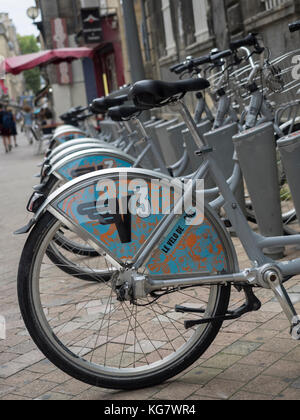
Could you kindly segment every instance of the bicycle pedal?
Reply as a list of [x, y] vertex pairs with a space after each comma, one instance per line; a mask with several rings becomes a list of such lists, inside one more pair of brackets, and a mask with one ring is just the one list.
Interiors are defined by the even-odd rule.
[[298, 316], [296, 316], [294, 320], [294, 324], [291, 328], [291, 335], [294, 340], [299, 341], [300, 341], [300, 317]]

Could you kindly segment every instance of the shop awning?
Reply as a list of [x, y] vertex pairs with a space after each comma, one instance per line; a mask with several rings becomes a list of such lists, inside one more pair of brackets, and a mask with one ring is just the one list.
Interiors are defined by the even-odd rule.
[[81, 47], [83, 48], [67, 48], [52, 50], [48, 50], [35, 53], [12, 57], [5, 60], [5, 67], [6, 73], [10, 73], [16, 75], [24, 71], [29, 70], [38, 66], [50, 64], [58, 64], [62, 62], [70, 62], [77, 59], [86, 58], [92, 58], [94, 54], [94, 50], [89, 48]]

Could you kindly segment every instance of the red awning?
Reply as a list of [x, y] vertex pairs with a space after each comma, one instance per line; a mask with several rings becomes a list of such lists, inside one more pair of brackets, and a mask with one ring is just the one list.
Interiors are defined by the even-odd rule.
[[89, 48], [81, 47], [83, 48], [67, 48], [52, 50], [41, 51], [41, 52], [12, 57], [5, 60], [5, 65], [6, 73], [11, 73], [16, 75], [26, 70], [29, 70], [38, 66], [50, 64], [58, 64], [65, 61], [70, 62], [77, 59], [84, 58], [92, 58], [94, 54], [94, 50]]

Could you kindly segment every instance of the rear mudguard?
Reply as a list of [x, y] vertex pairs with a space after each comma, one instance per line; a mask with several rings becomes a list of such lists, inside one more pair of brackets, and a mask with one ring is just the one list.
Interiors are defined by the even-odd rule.
[[132, 157], [120, 151], [107, 148], [96, 148], [94, 149], [90, 149], [75, 153], [64, 158], [51, 167], [50, 171], [47, 173], [47, 177], [53, 175], [58, 179], [64, 182], [67, 182], [85, 174], [105, 169], [122, 168], [129, 168], [133, 166], [135, 161]]
[[[107, 179], [115, 181], [120, 186], [119, 176], [126, 177], [127, 197], [132, 196], [131, 187], [127, 180], [140, 179], [145, 180], [149, 188], [152, 188], [151, 181], [156, 180], [163, 184], [172, 181], [172, 178], [155, 172], [142, 169], [118, 169], [97, 171], [70, 182], [51, 195], [43, 204], [29, 225], [27, 231], [29, 231], [45, 212], [50, 212], [66, 226], [83, 238], [94, 244], [95, 248], [105, 252], [121, 265], [129, 262], [152, 233], [164, 216], [160, 214], [151, 214], [142, 218], [135, 214], [123, 216], [105, 213], [99, 202], [101, 195], [100, 183]], [[214, 211], [207, 205], [203, 221], [194, 227], [186, 223], [187, 219], [193, 217], [186, 214], [178, 215], [171, 226], [157, 243], [157, 247], [146, 263], [146, 268], [152, 276], [158, 276], [187, 275], [193, 273], [205, 274], [212, 273], [223, 273], [227, 272], [226, 262], [229, 256], [234, 259], [235, 266], [238, 268], [236, 256], [232, 242], [224, 226]], [[160, 200], [164, 199], [162, 192]], [[180, 184], [179, 180], [175, 181]], [[25, 233], [25, 229], [21, 233]]]
[[54, 149], [48, 154], [47, 158], [52, 159], [56, 154], [60, 153], [64, 150], [70, 147], [71, 147], [84, 144], [97, 144], [102, 145], [104, 142], [98, 139], [96, 139], [85, 137], [86, 138], [71, 140], [62, 144], [58, 146]]
[[86, 138], [86, 134], [82, 131], [78, 129], [71, 129], [73, 130], [68, 130], [57, 134], [53, 136], [53, 140], [51, 141], [55, 142], [56, 145], [59, 145], [71, 140], [83, 138]]
[[54, 156], [50, 159], [47, 160], [49, 164], [53, 166], [55, 165], [61, 160], [65, 158], [78, 152], [83, 152], [89, 150], [95, 149], [99, 150], [104, 149], [108, 149], [117, 150], [116, 148], [112, 147], [110, 147], [106, 144], [98, 142], [99, 143], [85, 143], [78, 145], [76, 145], [66, 148], [59, 153]]

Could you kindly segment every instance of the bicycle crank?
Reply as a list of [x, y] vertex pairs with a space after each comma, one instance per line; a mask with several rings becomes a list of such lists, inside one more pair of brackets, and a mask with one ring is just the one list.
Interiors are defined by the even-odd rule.
[[280, 271], [273, 268], [274, 269], [267, 270], [264, 274], [264, 280], [267, 282], [274, 293], [283, 310], [291, 324], [290, 334], [294, 340], [300, 341], [300, 318], [297, 313], [293, 304], [286, 290], [283, 285], [283, 280]]

